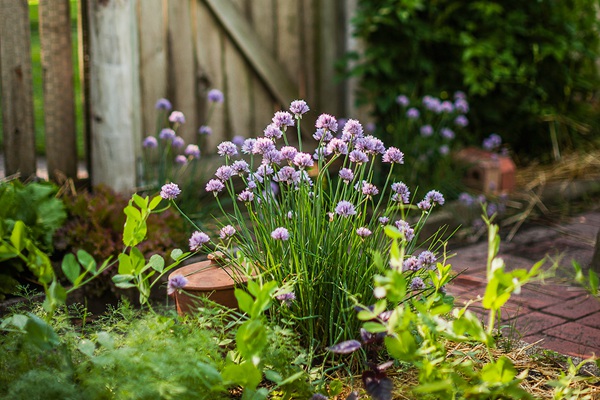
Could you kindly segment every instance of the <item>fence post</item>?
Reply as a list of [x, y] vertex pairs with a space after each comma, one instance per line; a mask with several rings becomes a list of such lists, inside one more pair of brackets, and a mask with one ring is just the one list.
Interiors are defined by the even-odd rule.
[[77, 178], [77, 156], [74, 93], [72, 48], [69, 0], [41, 0], [39, 4], [41, 55], [43, 74], [44, 100], [44, 113], [46, 144], [46, 151], [49, 177], [54, 180], [61, 174], [71, 178]]
[[34, 117], [32, 73], [30, 50], [30, 30], [28, 0], [0, 0], [0, 62], [2, 97], [3, 125], [5, 161], [5, 172], [7, 176], [19, 172], [24, 179], [36, 174]]
[[104, 183], [119, 192], [130, 192], [136, 187], [136, 159], [141, 150], [141, 127], [138, 65], [139, 57], [135, 0], [111, 0], [95, 1], [87, 0], [88, 4], [89, 18], [90, 90], [91, 124], [91, 167], [93, 184]]

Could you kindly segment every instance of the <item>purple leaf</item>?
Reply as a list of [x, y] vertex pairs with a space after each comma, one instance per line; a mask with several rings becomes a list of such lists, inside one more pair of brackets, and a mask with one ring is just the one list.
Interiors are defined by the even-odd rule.
[[392, 400], [393, 381], [387, 377], [385, 373], [381, 372], [377, 372], [370, 370], [366, 370], [368, 371], [363, 372], [362, 377], [365, 389], [372, 399], [377, 400]]
[[346, 400], [358, 400], [358, 393], [355, 391], [352, 392], [347, 396]]
[[329, 347], [328, 350], [334, 353], [343, 354], [348, 354], [353, 352], [361, 348], [361, 343], [356, 340], [348, 340]]

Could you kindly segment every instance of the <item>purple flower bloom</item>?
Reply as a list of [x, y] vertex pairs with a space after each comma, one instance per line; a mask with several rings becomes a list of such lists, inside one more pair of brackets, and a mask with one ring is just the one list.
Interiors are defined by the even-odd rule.
[[191, 157], [196, 159], [200, 158], [200, 150], [198, 146], [194, 144], [189, 144], [184, 151], [184, 154]]
[[298, 152], [298, 151], [295, 147], [291, 146], [285, 146], [281, 148], [280, 152], [282, 157], [289, 162], [293, 162], [294, 158]]
[[418, 203], [417, 202], [417, 206], [420, 210], [424, 211], [427, 211], [431, 209], [431, 203], [425, 200], [423, 200]]
[[188, 279], [186, 278], [182, 275], [178, 274], [179, 275], [175, 275], [168, 280], [167, 293], [168, 295], [172, 295], [175, 291], [179, 289], [183, 289], [188, 282]]
[[172, 108], [170, 101], [164, 98], [159, 98], [161, 99], [158, 99], [155, 105], [155, 109], [162, 110], [170, 111]]
[[354, 150], [350, 152], [349, 157], [350, 161], [358, 164], [367, 163], [368, 161], [368, 156], [363, 152], [359, 150]]
[[196, 251], [200, 250], [202, 246], [210, 241], [209, 237], [206, 233], [198, 231], [195, 231], [191, 236], [189, 240], [189, 244], [191, 252], [192, 251]]
[[313, 155], [313, 159], [316, 160], [324, 159], [330, 154], [328, 151], [326, 146], [321, 146], [317, 148], [316, 148], [314, 153]]
[[200, 126], [199, 131], [198, 129], [199, 134], [203, 135], [207, 135], [207, 136], [212, 134], [212, 130], [209, 126], [205, 125], [201, 125], [203, 126]]
[[456, 91], [454, 94], [454, 99], [466, 99], [466, 94], [464, 92], [460, 91]]
[[404, 204], [408, 204], [410, 200], [410, 192], [407, 185], [402, 182], [396, 182], [391, 185], [391, 189], [395, 192], [393, 196], [392, 195], [392, 200], [397, 202], [401, 200]]
[[358, 229], [357, 227], [356, 234], [359, 236], [363, 238], [365, 238], [371, 235], [372, 233], [372, 231], [365, 227], [359, 227]]
[[176, 164], [180, 165], [184, 165], [187, 164], [187, 158], [183, 155], [177, 155], [174, 160]]
[[441, 136], [447, 139], [451, 139], [450, 140], [454, 139], [455, 135], [455, 134], [451, 129], [447, 128], [442, 128], [440, 132]]
[[241, 147], [241, 149], [242, 153], [246, 154], [250, 154], [254, 151], [253, 150], [256, 140], [255, 138], [249, 138], [245, 140]]
[[289, 108], [290, 112], [294, 114], [296, 118], [301, 119], [302, 115], [309, 111], [309, 108], [304, 100], [295, 100], [293, 101], [292, 101]]
[[207, 183], [205, 188], [207, 192], [212, 192], [216, 196], [218, 192], [222, 191], [225, 187], [225, 186], [222, 181], [221, 181], [217, 179], [212, 179]]
[[283, 159], [283, 157], [280, 152], [281, 151], [275, 150], [264, 152], [262, 160], [262, 164], [275, 164], [279, 165]]
[[367, 122], [365, 129], [368, 133], [372, 133], [375, 132], [376, 127], [375, 123], [371, 122], [369, 122], [368, 124]]
[[209, 102], [218, 103], [223, 103], [224, 99], [224, 95], [223, 94], [220, 90], [216, 89], [211, 89], [208, 93], [207, 97]]
[[302, 153], [300, 152], [295, 155], [293, 162], [295, 165], [302, 169], [304, 168], [311, 167], [315, 164], [310, 154], [306, 153]]
[[237, 146], [241, 146], [244, 144], [245, 140], [246, 139], [242, 136], [240, 135], [236, 135], [232, 138], [232, 142]]
[[156, 148], [158, 145], [157, 139], [153, 136], [149, 136], [145, 138], [143, 142], [143, 147], [146, 148]]
[[292, 115], [288, 112], [284, 111], [279, 111], [277, 112], [276, 112], [272, 119], [272, 121], [275, 126], [284, 130], [286, 130], [288, 126], [294, 126], [294, 119]]
[[378, 188], [374, 185], [364, 180], [363, 181], [361, 190], [363, 194], [369, 197], [377, 195], [379, 192]]
[[159, 138], [163, 140], [171, 140], [175, 138], [176, 136], [176, 134], [174, 130], [169, 128], [163, 128], [159, 134]]
[[255, 175], [257, 177], [263, 178], [270, 175], [274, 172], [273, 168], [267, 164], [261, 164], [257, 169]]
[[410, 289], [414, 291], [424, 289], [425, 287], [425, 285], [421, 277], [416, 277], [414, 278], [413, 278], [410, 284]]
[[244, 202], [249, 202], [253, 201], [254, 197], [254, 194], [250, 191], [247, 189], [243, 191], [238, 195], [238, 200]]
[[390, 163], [403, 164], [404, 162], [404, 155], [400, 150], [395, 147], [389, 147], [384, 154], [382, 158], [383, 162]]
[[339, 215], [344, 217], [348, 217], [356, 214], [356, 211], [354, 205], [347, 201], [343, 200], [339, 202], [335, 208], [335, 212]]
[[441, 106], [441, 102], [439, 99], [431, 97], [432, 96], [424, 96], [423, 99], [423, 103], [425, 107], [426, 108], [436, 113], [440, 113], [442, 111]]
[[166, 200], [172, 200], [176, 198], [181, 192], [177, 184], [173, 183], [169, 183], [162, 186], [160, 194], [161, 197]]
[[437, 204], [442, 205], [446, 202], [443, 196], [440, 192], [434, 190], [430, 190], [426, 195], [424, 199], [425, 200], [434, 204], [434, 205]]
[[483, 148], [486, 150], [491, 151], [495, 149], [501, 145], [502, 141], [501, 137], [498, 134], [492, 133], [488, 138], [484, 139], [483, 144]]
[[282, 227], [278, 227], [273, 231], [271, 233], [271, 237], [276, 240], [280, 240], [284, 241], [288, 240], [290, 236], [288, 231], [286, 228]]
[[177, 148], [182, 148], [185, 144], [183, 137], [177, 136], [172, 139], [172, 147]]
[[406, 113], [407, 118], [411, 119], [415, 119], [419, 118], [420, 114], [419, 110], [413, 107], [414, 108], [409, 108]]
[[216, 177], [220, 180], [224, 182], [231, 178], [235, 173], [234, 169], [230, 166], [224, 165], [218, 168], [215, 174]]
[[236, 233], [236, 229], [232, 226], [231, 225], [227, 225], [223, 227], [222, 227], [219, 232], [219, 237], [223, 240], [224, 240], [231, 237]]
[[396, 99], [397, 104], [398, 104], [404, 107], [408, 106], [410, 102], [407, 96], [405, 95], [398, 95]]
[[342, 180], [346, 183], [347, 183], [353, 179], [354, 178], [354, 174], [352, 170], [348, 168], [343, 168], [339, 171], [339, 175]]
[[425, 125], [420, 128], [420, 134], [424, 137], [430, 137], [433, 133], [433, 129], [431, 125]]
[[256, 139], [253, 146], [252, 151], [253, 154], [263, 154], [269, 151], [275, 150], [277, 148], [276, 147], [272, 140], [268, 138], [263, 137], [259, 137], [261, 138]]
[[328, 142], [329, 141], [333, 138], [333, 135], [327, 130], [320, 128], [316, 130], [317, 131], [313, 134], [313, 138], [318, 141]]
[[292, 166], [284, 166], [276, 175], [274, 178], [275, 181], [282, 183], [291, 184], [295, 184], [300, 182], [300, 176], [301, 176], [300, 172], [295, 170]]
[[425, 268], [433, 265], [437, 260], [437, 259], [434, 254], [430, 251], [425, 251], [421, 252], [418, 257], [418, 259], [421, 265]]
[[412, 256], [410, 257], [404, 261], [403, 266], [403, 270], [416, 271], [420, 269], [421, 265], [419, 261], [416, 257]]
[[386, 150], [383, 142], [379, 139], [373, 136], [369, 135], [364, 137], [357, 138], [355, 142], [355, 149], [362, 151], [367, 154], [384, 154]]
[[282, 137], [283, 133], [279, 127], [274, 123], [272, 123], [265, 128], [263, 132], [264, 137], [271, 139], [278, 139]]
[[388, 224], [389, 220], [389, 218], [385, 216], [383, 216], [378, 218], [378, 222], [382, 225], [384, 225]]
[[466, 206], [471, 206], [474, 202], [474, 200], [472, 196], [467, 193], [464, 192], [460, 194], [458, 198], [459, 201]]
[[454, 121], [455, 125], [459, 126], [460, 127], [466, 127], [469, 123], [468, 119], [463, 115], [458, 115], [455, 119]]
[[344, 125], [342, 138], [347, 141], [351, 139], [363, 136], [363, 128], [359, 121], [354, 119], [349, 119], [345, 125]]
[[249, 172], [249, 167], [248, 163], [244, 160], [236, 160], [231, 166], [235, 173], [241, 176], [242, 175]]
[[179, 111], [173, 111], [168, 118], [170, 122], [174, 123], [183, 124], [185, 123], [185, 117], [183, 113]]
[[452, 102], [448, 101], [444, 101], [440, 104], [440, 108], [441, 112], [450, 113], [452, 113], [454, 110], [454, 106]]
[[294, 292], [290, 292], [288, 293], [283, 293], [275, 296], [276, 299], [280, 301], [287, 306], [290, 306], [292, 302], [296, 299], [295, 293]]
[[460, 113], [461, 113], [465, 114], [469, 112], [469, 105], [467, 101], [465, 99], [457, 98], [454, 103], [455, 110]]
[[321, 114], [318, 118], [315, 124], [316, 128], [321, 129], [328, 130], [333, 132], [337, 132], [338, 128], [337, 120], [332, 115], [326, 114]]
[[445, 155], [444, 156], [449, 154], [450, 150], [448, 145], [441, 145], [438, 150], [441, 155]]
[[233, 156], [238, 154], [237, 146], [232, 142], [230, 141], [224, 141], [217, 146], [217, 152], [219, 156]]
[[409, 223], [403, 220], [396, 220], [394, 224], [399, 231], [403, 234], [406, 241], [409, 242], [415, 237], [414, 229], [410, 227]]
[[346, 142], [341, 139], [335, 138], [333, 138], [327, 145], [327, 151], [330, 153], [343, 154], [347, 154], [348, 152], [348, 146]]

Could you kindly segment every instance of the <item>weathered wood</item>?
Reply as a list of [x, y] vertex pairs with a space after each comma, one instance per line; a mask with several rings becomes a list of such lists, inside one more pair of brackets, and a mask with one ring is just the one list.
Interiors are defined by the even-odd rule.
[[36, 174], [35, 143], [33, 97], [33, 89], [31, 69], [29, 13], [27, 0], [0, 0], [0, 63], [2, 95], [3, 126], [5, 161], [5, 172], [7, 176], [19, 172], [23, 179]]
[[136, 183], [136, 158], [141, 150], [138, 62], [137, 24], [134, 0], [105, 0], [90, 2], [89, 9], [90, 83], [92, 159], [92, 184], [105, 183], [117, 191], [126, 192], [133, 190]]
[[237, 11], [229, 0], [202, 0], [208, 5], [210, 9], [246, 58], [277, 100], [282, 104], [288, 104], [297, 97], [298, 92], [293, 82], [287, 75], [283, 66], [267, 51], [262, 46], [260, 40], [254, 32], [249, 22]]
[[47, 162], [49, 177], [54, 180], [61, 175], [75, 179], [77, 175], [77, 154], [74, 91], [72, 48], [69, 0], [41, 0], [39, 4], [39, 13], [41, 52], [41, 59], [43, 74], [43, 82], [44, 114]]
[[340, 90], [341, 85], [336, 80], [334, 65], [340, 54], [339, 29], [343, 29], [343, 24], [336, 24], [338, 13], [336, 5], [337, 1], [322, 0], [318, 0], [315, 5], [318, 15], [316, 23], [318, 47], [317, 48], [318, 53], [316, 61], [317, 63], [317, 106], [320, 113], [325, 112], [335, 115], [339, 117], [343, 116], [343, 102]]
[[171, 98], [174, 108], [184, 113], [187, 122], [177, 129], [177, 134], [185, 139], [186, 143], [195, 142], [199, 125], [197, 117], [198, 113], [197, 92], [197, 71], [195, 60], [190, 11], [190, 2], [195, 0], [168, 1], [168, 14], [169, 78]]
[[157, 125], [157, 115], [154, 107], [158, 99], [167, 97], [167, 60], [168, 56], [167, 35], [166, 0], [138, 0], [138, 5], [140, 57], [140, 86], [142, 114], [142, 131], [144, 136], [153, 135], [161, 127]]

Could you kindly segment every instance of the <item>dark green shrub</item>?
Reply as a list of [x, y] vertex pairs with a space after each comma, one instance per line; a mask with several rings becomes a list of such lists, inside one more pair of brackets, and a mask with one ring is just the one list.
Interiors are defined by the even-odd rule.
[[[403, 93], [418, 97], [428, 94], [441, 97], [458, 90], [465, 91], [471, 104], [470, 119], [471, 136], [461, 138], [465, 142], [478, 145], [490, 132], [498, 132], [520, 155], [541, 156], [548, 155], [554, 138], [556, 147], [586, 143], [600, 132], [600, 111], [593, 101], [599, 86], [597, 60], [600, 54], [598, 45], [600, 38], [597, 0], [558, 1], [554, 0], [524, 1], [414, 0], [361, 0], [354, 21], [356, 35], [365, 42], [365, 49], [351, 73], [361, 78], [360, 101], [374, 104], [374, 113], [378, 120], [378, 133], [385, 138], [395, 135], [393, 110], [396, 96]], [[556, 136], [551, 138], [551, 126]]]

